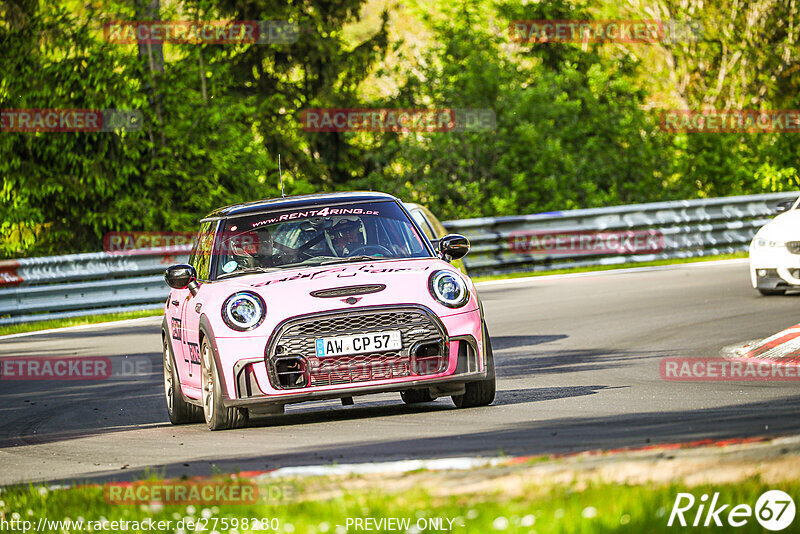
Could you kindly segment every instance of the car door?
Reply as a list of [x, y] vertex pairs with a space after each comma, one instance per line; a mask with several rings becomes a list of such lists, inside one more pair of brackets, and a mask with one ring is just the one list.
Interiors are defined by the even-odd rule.
[[211, 263], [216, 222], [209, 221], [202, 224], [197, 239], [195, 250], [191, 257], [190, 262], [196, 271], [200, 288], [197, 294], [193, 296], [187, 289], [180, 302], [183, 343], [183, 352], [181, 380], [185, 384], [192, 387], [200, 387], [200, 357], [199, 334], [199, 320], [202, 312], [203, 284], [211, 279]]
[[180, 290], [176, 289], [172, 289], [169, 294], [166, 311], [167, 325], [174, 356], [175, 364], [178, 370], [178, 374], [182, 382], [185, 376], [185, 367], [184, 362], [185, 354], [185, 335], [183, 325], [183, 312], [189, 291], [185, 289]]

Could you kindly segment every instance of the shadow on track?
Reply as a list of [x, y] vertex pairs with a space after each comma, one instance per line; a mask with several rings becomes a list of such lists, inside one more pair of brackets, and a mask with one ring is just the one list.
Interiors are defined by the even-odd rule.
[[148, 362], [147, 373], [141, 375], [90, 381], [29, 380], [19, 381], [3, 381], [2, 400], [0, 411], [0, 448], [6, 448], [56, 442], [94, 435], [131, 430], [144, 425], [151, 426], [160, 424], [169, 425], [164, 405], [160, 354], [142, 353], [123, 357], [112, 357], [112, 368], [117, 368], [120, 360]]
[[500, 406], [538, 402], [574, 397], [593, 395], [602, 390], [609, 389], [617, 389], [609, 386], [594, 385], [590, 386], [570, 386], [562, 387], [532, 388], [497, 391], [495, 401], [491, 404], [494, 406]]
[[[137, 358], [146, 358], [150, 363], [150, 374], [135, 380], [84, 382], [8, 382], [0, 415], [0, 449], [64, 441], [82, 437], [132, 430], [143, 427], [168, 427], [163, 398], [160, 354], [133, 354]], [[567, 338], [564, 334], [563, 335], [509, 336], [492, 338], [496, 348], [497, 374], [500, 378], [624, 366], [632, 359], [645, 357], [622, 352], [595, 350], [549, 351], [540, 353], [533, 347]], [[450, 410], [454, 409], [449, 400], [409, 407], [395, 395], [391, 401], [387, 398], [363, 397], [356, 407], [343, 410], [337, 402], [306, 404], [290, 407], [285, 416], [254, 419], [252, 427], [287, 427], [337, 421], [346, 421]], [[498, 390], [496, 406], [543, 402], [549, 400], [591, 395], [607, 387], [602, 385]]]
[[[760, 402], [716, 408], [680, 411], [647, 412], [603, 417], [569, 417], [511, 425], [499, 429], [453, 435], [395, 440], [383, 440], [377, 436], [356, 438], [346, 443], [324, 446], [310, 444], [301, 450], [244, 457], [226, 457], [215, 454], [206, 459], [152, 466], [148, 468], [101, 474], [84, 480], [95, 482], [138, 479], [154, 468], [167, 477], [207, 475], [217, 472], [234, 472], [238, 470], [267, 470], [285, 466], [367, 462], [483, 455], [496, 456], [499, 451], [512, 456], [573, 453], [588, 450], [634, 447], [663, 443], [676, 443], [705, 439], [715, 440], [742, 437], [784, 435], [797, 432], [800, 426], [799, 420], [784, 414], [800, 412], [800, 395], [782, 400], [782, 409], [778, 412], [772, 402]], [[285, 426], [299, 423], [314, 424], [320, 415], [310, 413], [273, 417], [262, 426]], [[240, 439], [259, 430], [251, 428], [227, 432]], [[409, 407], [393, 406], [389, 413], [408, 413]], [[415, 410], [447, 409], [434, 404]], [[365, 416], [377, 408], [363, 408]], [[494, 409], [490, 406], [474, 410], [486, 411]], [[338, 410], [353, 414], [354, 410]]]
[[492, 341], [498, 378], [513, 378], [541, 374], [554, 374], [579, 371], [590, 371], [624, 367], [635, 361], [667, 356], [666, 353], [655, 351], [640, 351], [634, 352], [609, 349], [546, 350], [537, 346], [566, 339], [567, 335], [540, 335], [524, 336], [493, 336]]

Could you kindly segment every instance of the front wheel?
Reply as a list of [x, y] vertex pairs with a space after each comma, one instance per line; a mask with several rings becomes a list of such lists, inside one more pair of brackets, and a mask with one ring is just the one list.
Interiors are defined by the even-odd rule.
[[496, 389], [496, 383], [494, 362], [491, 341], [488, 334], [488, 330], [484, 322], [483, 329], [483, 333], [486, 361], [487, 374], [490, 378], [481, 381], [473, 382], [469, 382], [465, 384], [465, 393], [462, 395], [454, 395], [451, 397], [456, 407], [461, 408], [468, 408], [488, 405], [492, 403], [495, 397]]
[[163, 348], [164, 390], [165, 391], [166, 405], [170, 422], [175, 425], [190, 423], [197, 423], [203, 421], [202, 412], [200, 408], [185, 401], [181, 392], [181, 388], [175, 364], [170, 341], [166, 332], [162, 332]]
[[766, 296], [770, 296], [785, 295], [786, 290], [784, 289], [765, 289], [759, 288], [758, 290], [761, 295]]
[[201, 377], [203, 408], [206, 423], [210, 430], [217, 430], [238, 428], [244, 426], [248, 419], [248, 413], [246, 409], [233, 407], [228, 409], [223, 405], [220, 378], [217, 371], [212, 350], [208, 339], [204, 338], [201, 345], [201, 356], [202, 360], [201, 371]]

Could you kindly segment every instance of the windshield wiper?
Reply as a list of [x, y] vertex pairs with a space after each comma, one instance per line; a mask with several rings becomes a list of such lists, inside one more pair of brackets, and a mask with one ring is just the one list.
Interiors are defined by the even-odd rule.
[[280, 269], [279, 268], [273, 267], [247, 267], [249, 268], [235, 270], [229, 273], [224, 273], [218, 276], [218, 278], [224, 278], [246, 274], [249, 274], [257, 272], [264, 272], [262, 273], [273, 272]]
[[333, 256], [316, 256], [297, 262], [289, 263], [281, 265], [281, 268], [301, 267], [312, 266], [316, 266], [321, 264], [327, 261], [336, 260], [340, 259]]
[[281, 267], [299, 267], [316, 266], [340, 263], [347, 263], [351, 262], [375, 260], [390, 259], [382, 257], [363, 255], [359, 255], [357, 256], [343, 257], [323, 256], [319, 256], [307, 259], [301, 262], [299, 262], [285, 265]]
[[377, 260], [390, 259], [385, 257], [364, 255], [360, 255], [356, 256], [344, 257], [340, 258], [326, 259], [319, 263], [319, 265], [329, 264], [334, 263], [342, 263], [364, 261]]

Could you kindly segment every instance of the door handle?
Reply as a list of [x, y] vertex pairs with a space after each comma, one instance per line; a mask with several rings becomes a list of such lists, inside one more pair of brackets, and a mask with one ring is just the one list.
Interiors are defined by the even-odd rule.
[[179, 305], [179, 301], [175, 300], [173, 300], [171, 301], [172, 305], [177, 306]]

